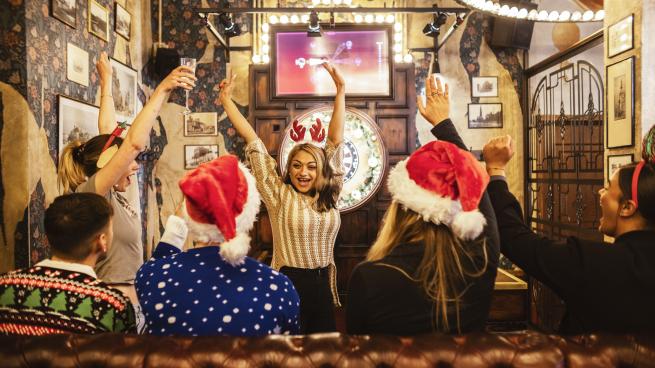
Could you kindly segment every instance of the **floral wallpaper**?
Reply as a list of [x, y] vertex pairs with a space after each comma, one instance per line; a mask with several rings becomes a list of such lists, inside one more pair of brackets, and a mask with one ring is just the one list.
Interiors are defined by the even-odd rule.
[[[482, 40], [484, 37], [488, 42], [491, 36], [490, 23], [491, 17], [475, 12], [468, 17], [464, 33], [460, 42], [460, 53], [461, 61], [470, 77], [479, 76], [480, 68], [479, 54]], [[490, 47], [496, 56], [498, 62], [506, 68], [512, 77], [517, 94], [521, 95], [522, 74], [523, 68], [519, 61], [517, 49], [511, 48], [504, 48]], [[472, 102], [476, 103], [480, 101], [478, 97], [472, 97]]]
[[0, 0], [0, 8], [4, 10], [0, 12], [0, 48], [0, 81], [11, 85], [24, 96], [26, 96], [26, 86], [24, 82], [26, 77], [26, 70], [24, 60], [26, 51], [25, 34], [25, 8], [22, 0]]

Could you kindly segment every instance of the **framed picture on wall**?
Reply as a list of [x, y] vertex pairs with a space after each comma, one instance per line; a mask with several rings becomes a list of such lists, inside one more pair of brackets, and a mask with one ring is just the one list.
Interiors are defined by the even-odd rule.
[[110, 65], [113, 71], [112, 80], [112, 89], [117, 121], [126, 121], [130, 124], [136, 116], [137, 112], [137, 92], [138, 72], [130, 67], [110, 57]]
[[634, 154], [621, 154], [619, 155], [608, 155], [607, 160], [607, 180], [609, 181], [614, 173], [621, 167], [628, 164], [632, 163], [634, 159]]
[[59, 155], [61, 155], [64, 147], [72, 141], [76, 140], [85, 141], [99, 134], [98, 127], [99, 107], [62, 95], [58, 95]]
[[472, 103], [468, 105], [468, 128], [471, 129], [496, 128], [503, 128], [502, 111], [502, 103]]
[[193, 113], [184, 115], [184, 136], [194, 137], [207, 136], [217, 136], [218, 132], [218, 116], [216, 112], [201, 112], [197, 113]]
[[51, 16], [57, 19], [73, 28], [76, 28], [77, 12], [78, 9], [77, 4], [77, 0], [51, 0], [50, 5], [50, 12]]
[[494, 76], [488, 76], [484, 77], [473, 77], [471, 81], [471, 93], [472, 97], [498, 97], [498, 78]]
[[218, 145], [211, 144], [209, 145], [184, 145], [184, 157], [185, 169], [192, 169], [196, 168], [201, 164], [212, 160], [218, 157], [219, 147]]
[[115, 3], [115, 32], [124, 38], [129, 41], [131, 32], [131, 14], [123, 7], [119, 3]]
[[634, 124], [635, 120], [634, 111], [634, 56], [606, 67], [607, 98], [606, 109], [606, 134], [607, 148], [630, 147], [634, 145]]
[[89, 0], [88, 7], [88, 31], [92, 34], [108, 42], [109, 36], [109, 9], [94, 0]]
[[89, 86], [89, 56], [88, 52], [71, 43], [67, 43], [67, 79], [84, 86]]
[[612, 57], [622, 53], [631, 49], [634, 47], [633, 34], [634, 15], [632, 14], [614, 24], [609, 26], [607, 34], [608, 40], [608, 57]]

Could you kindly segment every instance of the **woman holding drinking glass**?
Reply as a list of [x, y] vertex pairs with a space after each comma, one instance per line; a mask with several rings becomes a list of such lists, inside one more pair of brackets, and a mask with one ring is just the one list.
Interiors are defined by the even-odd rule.
[[[93, 192], [106, 197], [113, 207], [113, 242], [105, 258], [97, 263], [95, 270], [100, 279], [122, 291], [136, 303], [137, 297], [133, 287], [136, 273], [143, 262], [143, 245], [141, 239], [141, 226], [137, 213], [123, 194], [130, 184], [138, 168], [135, 158], [146, 148], [153, 124], [162, 106], [168, 99], [171, 92], [178, 87], [188, 90], [194, 87], [196, 78], [191, 68], [180, 66], [171, 72], [159, 85], [132, 124], [124, 140], [120, 136], [124, 127], [116, 127], [111, 134], [101, 134], [85, 142], [73, 141], [64, 148], [59, 162], [58, 179], [62, 192]], [[107, 129], [107, 115], [112, 116], [113, 102], [110, 97], [112, 80], [111, 71], [106, 55], [102, 55], [98, 67], [100, 75], [102, 99], [101, 106], [101, 133]]]

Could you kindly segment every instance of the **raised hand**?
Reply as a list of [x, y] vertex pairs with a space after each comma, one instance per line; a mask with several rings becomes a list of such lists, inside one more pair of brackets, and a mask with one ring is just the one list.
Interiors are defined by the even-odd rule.
[[99, 75], [101, 83], [105, 83], [110, 84], [112, 79], [113, 70], [110, 65], [107, 53], [103, 51], [100, 56], [96, 64], [96, 69]]
[[175, 69], [161, 82], [157, 88], [161, 88], [165, 92], [170, 92], [177, 88], [182, 88], [186, 90], [192, 90], [195, 86], [195, 82], [197, 79], [192, 68], [185, 66], [180, 66]]
[[332, 64], [328, 62], [324, 62], [322, 65], [325, 70], [329, 73], [333, 80], [335, 84], [337, 91], [337, 93], [344, 92], [345, 92], [345, 88], [346, 86], [345, 81], [343, 77], [338, 70]]
[[424, 104], [421, 97], [417, 95], [417, 104], [419, 111], [424, 118], [434, 126], [449, 118], [449, 87], [447, 82], [443, 88], [440, 79], [431, 75], [427, 77], [425, 82], [426, 88], [426, 103]]
[[232, 93], [234, 86], [234, 82], [238, 76], [236, 74], [232, 74], [231, 77], [222, 80], [219, 85], [219, 99], [222, 105], [224, 104], [232, 99]]
[[514, 146], [512, 137], [508, 135], [504, 135], [490, 139], [483, 149], [483, 158], [486, 164], [487, 171], [491, 175], [504, 175], [504, 171], [507, 164], [514, 154]]

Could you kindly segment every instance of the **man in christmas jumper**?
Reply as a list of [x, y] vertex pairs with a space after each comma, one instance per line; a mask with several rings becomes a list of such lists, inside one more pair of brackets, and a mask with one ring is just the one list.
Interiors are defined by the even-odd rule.
[[[184, 219], [171, 215], [167, 221], [166, 230], [154, 252], [152, 259], [144, 264], [137, 273], [136, 289], [146, 320], [145, 333], [159, 335], [186, 335], [201, 336], [214, 335], [259, 336], [269, 334], [298, 334], [299, 297], [292, 283], [286, 276], [247, 256], [250, 239], [247, 234], [252, 227], [260, 207], [260, 199], [254, 178], [235, 156], [226, 155], [204, 164], [187, 174], [179, 183], [185, 198]], [[187, 224], [195, 248], [182, 252], [187, 233]]]
[[97, 279], [94, 269], [97, 260], [106, 253], [112, 242], [112, 207], [103, 196], [92, 193], [73, 193], [56, 198], [46, 211], [44, 220], [45, 230], [52, 252], [52, 258], [37, 263], [34, 267], [10, 272], [0, 276], [0, 334], [11, 335], [38, 335], [64, 333], [136, 332], [133, 306], [126, 296]]

